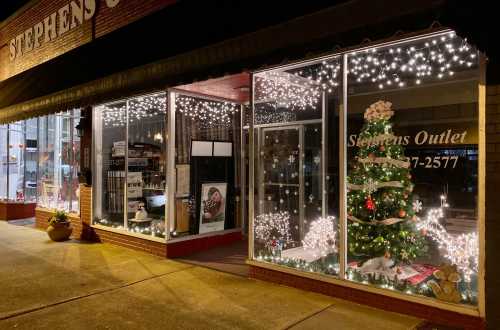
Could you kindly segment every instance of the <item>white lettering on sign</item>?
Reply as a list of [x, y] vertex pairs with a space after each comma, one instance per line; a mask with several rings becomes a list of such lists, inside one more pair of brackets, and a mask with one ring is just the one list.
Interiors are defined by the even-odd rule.
[[[96, 11], [96, 0], [73, 0], [68, 3], [46, 17], [42, 20], [10, 40], [9, 45], [9, 60], [13, 61], [27, 53], [42, 46], [43, 43], [47, 43], [57, 38], [67, 32], [78, 27], [93, 17]], [[114, 8], [121, 0], [105, 0], [107, 7]]]
[[[413, 140], [414, 144], [419, 145], [458, 144], [464, 144], [467, 133], [467, 131], [457, 132], [453, 132], [450, 128], [438, 134], [432, 134], [425, 130], [421, 130], [415, 135]], [[355, 146], [360, 147], [376, 145], [401, 145], [405, 146], [409, 144], [411, 137], [409, 136], [382, 135], [360, 140], [356, 134], [349, 135], [348, 147], [352, 147]]]

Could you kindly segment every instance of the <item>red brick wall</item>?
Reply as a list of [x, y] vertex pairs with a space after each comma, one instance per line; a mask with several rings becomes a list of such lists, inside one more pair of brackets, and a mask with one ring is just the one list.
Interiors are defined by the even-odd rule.
[[175, 0], [122, 0], [113, 8], [108, 8], [104, 0], [96, 0], [97, 6], [93, 19], [86, 21], [81, 25], [71, 30], [49, 42], [42, 42], [41, 46], [13, 61], [9, 60], [9, 41], [32, 26], [70, 2], [70, 0], [41, 0], [0, 27], [0, 81], [1, 81], [51, 59], [91, 41], [93, 32], [97, 38], [104, 35], [165, 7], [175, 2]]
[[18, 203], [0, 202], [0, 220], [10, 220], [30, 218], [34, 216], [36, 204], [34, 203]]

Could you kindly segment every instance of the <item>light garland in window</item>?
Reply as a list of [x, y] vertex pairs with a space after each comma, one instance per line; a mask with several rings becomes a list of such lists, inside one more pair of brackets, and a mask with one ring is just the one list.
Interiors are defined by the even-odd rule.
[[453, 31], [445, 34], [406, 46], [396, 46], [380, 50], [373, 48], [349, 54], [349, 65], [348, 74], [355, 80], [350, 83], [363, 83], [367, 82], [377, 84], [379, 89], [394, 87], [404, 87], [410, 85], [419, 85], [426, 80], [441, 80], [445, 78], [454, 76], [456, 70], [463, 70], [477, 65], [477, 52], [467, 43], [466, 39], [458, 38]]
[[224, 126], [228, 126], [232, 124], [232, 116], [239, 111], [239, 105], [235, 103], [223, 101], [213, 101], [205, 100], [183, 95], [177, 95], [175, 99], [176, 107], [177, 111], [178, 111], [192, 120], [198, 122], [203, 127]]
[[[350, 85], [374, 84], [378, 89], [404, 87], [412, 85], [417, 86], [428, 80], [442, 80], [454, 76], [456, 72], [469, 69], [477, 66], [478, 60], [477, 50], [467, 43], [467, 39], [462, 39], [456, 36], [455, 32], [449, 32], [438, 36], [414, 42], [408, 45], [381, 49], [373, 48], [348, 54], [349, 59], [347, 71]], [[269, 103], [275, 108], [287, 108], [293, 110], [304, 110], [316, 107], [319, 103], [322, 92], [331, 93], [335, 92], [340, 83], [341, 75], [341, 66], [339, 56], [303, 68], [292, 73], [283, 71], [264, 72], [256, 76], [255, 84], [256, 88], [256, 103]]]
[[264, 102], [270, 104], [275, 108], [286, 108], [292, 110], [305, 110], [309, 108], [316, 108], [319, 102], [321, 94], [320, 88], [312, 79], [306, 79], [298, 75], [291, 75], [286, 73], [276, 72], [270, 72], [256, 78], [256, 84], [257, 88], [258, 102]]
[[[166, 97], [163, 95], [154, 95], [150, 96], [144, 96], [135, 98], [128, 100], [128, 113], [129, 123], [157, 116], [166, 113]], [[116, 105], [104, 105], [102, 112], [102, 119], [105, 126], [118, 127], [125, 126], [126, 122], [127, 104], [126, 102], [121, 102]]]

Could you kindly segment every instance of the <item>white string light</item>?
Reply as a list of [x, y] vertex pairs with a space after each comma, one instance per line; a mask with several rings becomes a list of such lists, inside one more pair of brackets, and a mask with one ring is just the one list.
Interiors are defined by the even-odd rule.
[[256, 217], [254, 223], [255, 238], [260, 241], [263, 242], [266, 248], [271, 249], [277, 241], [281, 241], [284, 247], [292, 241], [290, 227], [290, 216], [288, 212], [283, 212], [262, 214]]
[[354, 52], [350, 54], [348, 74], [354, 79], [350, 84], [370, 82], [377, 85], [379, 89], [394, 87], [404, 87], [410, 85], [420, 85], [426, 80], [438, 80], [454, 76], [456, 71], [470, 68], [477, 65], [477, 51], [470, 46], [465, 39], [458, 38], [453, 31], [439, 36], [424, 40], [419, 43], [413, 43], [407, 47], [399, 46], [380, 50], [373, 48], [360, 52]]
[[[310, 224], [310, 228], [308, 232], [302, 242], [304, 250], [308, 250], [312, 251], [315, 257], [324, 257], [331, 253], [336, 252], [336, 239], [337, 233], [334, 227], [334, 223], [335, 217], [329, 216], [325, 218], [321, 217], [314, 221]], [[318, 251], [320, 255], [316, 255]]]
[[305, 110], [309, 108], [314, 108], [318, 105], [321, 94], [320, 89], [313, 80], [312, 77], [305, 79], [297, 75], [293, 75], [282, 72], [268, 72], [256, 78], [256, 95], [258, 95], [258, 102], [264, 102], [271, 105], [275, 108], [286, 108], [292, 110]]
[[214, 101], [204, 100], [183, 95], [178, 95], [176, 98], [176, 109], [183, 114], [192, 120], [199, 122], [202, 127], [223, 126], [228, 126], [232, 124], [232, 116], [239, 111], [239, 107], [236, 103], [221, 101]]
[[473, 233], [454, 235], [449, 234], [444, 227], [440, 224], [439, 219], [443, 218], [443, 208], [433, 208], [435, 209], [430, 209], [426, 218], [417, 224], [418, 229], [426, 231], [428, 236], [437, 242], [440, 249], [446, 251], [445, 257], [462, 272], [465, 282], [470, 283], [472, 275], [478, 272], [479, 247], [477, 234]]
[[[409, 45], [403, 45], [380, 49], [375, 48], [349, 53], [347, 72], [349, 79], [349, 85], [373, 84], [380, 89], [420, 85], [429, 80], [442, 80], [454, 76], [456, 72], [469, 69], [478, 66], [477, 50], [468, 44], [466, 39], [462, 39], [456, 36], [455, 32], [448, 32], [438, 36], [414, 42]], [[275, 108], [286, 108], [294, 110], [304, 110], [318, 106], [322, 92], [333, 93], [340, 84], [341, 72], [340, 57], [324, 60], [321, 64], [314, 64], [293, 73], [282, 71], [275, 71], [262, 73], [257, 76], [255, 81], [256, 91], [256, 101], [268, 103]]]
[[[166, 112], [166, 97], [163, 95], [154, 95], [150, 96], [143, 96], [128, 100], [128, 113], [129, 123], [140, 120], [154, 117], [160, 115], [164, 115]], [[102, 109], [102, 119], [105, 126], [120, 127], [126, 124], [127, 102], [121, 102], [117, 104], [104, 105]]]

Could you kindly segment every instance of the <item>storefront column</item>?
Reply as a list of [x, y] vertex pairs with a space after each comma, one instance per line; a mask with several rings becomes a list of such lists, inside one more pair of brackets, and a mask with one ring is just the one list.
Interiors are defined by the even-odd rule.
[[167, 199], [166, 203], [167, 207], [166, 224], [166, 240], [170, 239], [170, 233], [174, 227], [175, 223], [175, 190], [176, 184], [175, 161], [176, 158], [175, 153], [175, 115], [176, 111], [175, 102], [176, 93], [169, 90], [167, 98], [168, 99], [167, 116], [167, 135], [168, 139], [167, 144], [167, 174], [166, 172], [167, 180]]

